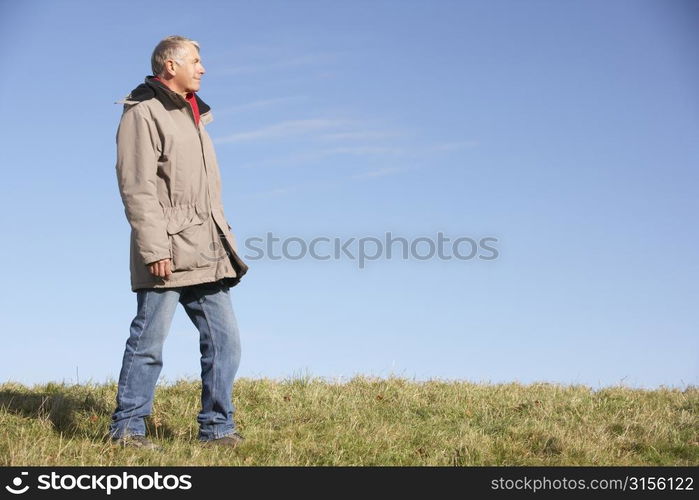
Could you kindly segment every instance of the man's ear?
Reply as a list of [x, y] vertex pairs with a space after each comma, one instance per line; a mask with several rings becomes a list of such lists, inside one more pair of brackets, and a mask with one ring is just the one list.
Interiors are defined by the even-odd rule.
[[174, 60], [166, 60], [165, 65], [165, 69], [167, 73], [173, 76], [175, 76], [176, 72], [175, 68], [176, 64]]

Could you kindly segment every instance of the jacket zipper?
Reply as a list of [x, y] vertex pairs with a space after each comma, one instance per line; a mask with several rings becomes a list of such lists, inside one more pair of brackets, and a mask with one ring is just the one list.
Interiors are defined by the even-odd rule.
[[[199, 124], [197, 124], [194, 115], [191, 105], [187, 101], [187, 105], [189, 113], [197, 130], [198, 138], [199, 138], [202, 157], [204, 164], [206, 179], [208, 199], [208, 208], [210, 215], [213, 220], [216, 231], [215, 231], [217, 240], [218, 242], [219, 232], [218, 223], [217, 223], [213, 214], [212, 199], [210, 188], [210, 179], [208, 167], [206, 160], [206, 156], [203, 145], [203, 141], [201, 135], [201, 130]], [[220, 230], [225, 231], [224, 228]]]

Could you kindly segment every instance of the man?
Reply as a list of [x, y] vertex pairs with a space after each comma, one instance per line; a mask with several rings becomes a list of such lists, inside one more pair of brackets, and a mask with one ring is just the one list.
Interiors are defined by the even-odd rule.
[[210, 107], [197, 96], [204, 73], [197, 42], [180, 36], [171, 36], [162, 40], [154, 49], [151, 60], [153, 76], [149, 76], [122, 101], [124, 107], [117, 133], [117, 178], [126, 216], [131, 228], [130, 253], [131, 290], [137, 293], [137, 313], [131, 323], [118, 383], [117, 403], [110, 426], [110, 437], [123, 446], [163, 449], [145, 437], [145, 417], [151, 414], [155, 387], [162, 367], [162, 350], [178, 301], [200, 333], [201, 371], [201, 411], [197, 417], [200, 442], [234, 447], [243, 441], [233, 419], [232, 388], [240, 357], [239, 332], [229, 293], [249, 268], [238, 255], [236, 240], [226, 219], [221, 198], [220, 178], [214, 148], [204, 126], [213, 120]]

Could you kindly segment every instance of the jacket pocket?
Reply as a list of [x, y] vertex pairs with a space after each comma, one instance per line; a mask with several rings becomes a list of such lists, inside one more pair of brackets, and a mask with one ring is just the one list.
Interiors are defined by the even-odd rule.
[[173, 207], [168, 215], [167, 232], [169, 236], [172, 255], [172, 268], [173, 272], [192, 270], [198, 268], [212, 266], [211, 260], [206, 258], [207, 249], [211, 239], [209, 224], [205, 224], [209, 219], [209, 214], [198, 212], [195, 206], [183, 206], [181, 207]]

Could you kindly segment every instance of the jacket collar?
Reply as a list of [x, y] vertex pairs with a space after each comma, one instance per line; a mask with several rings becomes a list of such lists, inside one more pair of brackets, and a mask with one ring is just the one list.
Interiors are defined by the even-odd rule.
[[[161, 82], [155, 79], [153, 74], [145, 77], [144, 83], [142, 83], [132, 90], [128, 96], [121, 102], [125, 103], [130, 102], [136, 103], [151, 99], [156, 97], [157, 94], [170, 100], [179, 107], [188, 106], [189, 104], [183, 96], [173, 91]], [[211, 108], [195, 93], [195, 97], [201, 116], [208, 112]]]

